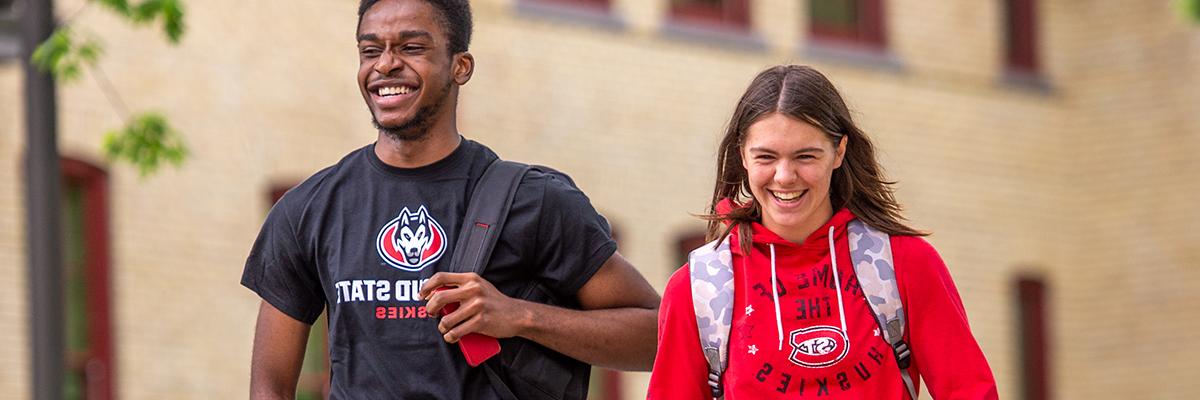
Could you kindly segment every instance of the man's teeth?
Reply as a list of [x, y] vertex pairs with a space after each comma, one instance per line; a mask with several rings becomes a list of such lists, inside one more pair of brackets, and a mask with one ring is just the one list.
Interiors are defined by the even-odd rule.
[[384, 87], [379, 89], [378, 91], [381, 96], [401, 95], [410, 93], [416, 89], [406, 86], [400, 86], [398, 87]]
[[794, 200], [800, 197], [804, 192], [777, 192], [771, 191], [772, 195], [778, 199], [784, 201], [789, 201]]

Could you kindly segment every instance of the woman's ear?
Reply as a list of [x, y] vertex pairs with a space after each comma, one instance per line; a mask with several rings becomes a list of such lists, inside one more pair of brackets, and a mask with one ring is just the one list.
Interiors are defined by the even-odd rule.
[[460, 86], [465, 85], [471, 78], [474, 72], [475, 62], [473, 56], [468, 52], [462, 52], [454, 56], [453, 76], [454, 82]]
[[844, 159], [849, 140], [849, 136], [843, 135], [839, 140], [836, 151], [837, 152], [834, 168], [839, 168], [842, 166]]

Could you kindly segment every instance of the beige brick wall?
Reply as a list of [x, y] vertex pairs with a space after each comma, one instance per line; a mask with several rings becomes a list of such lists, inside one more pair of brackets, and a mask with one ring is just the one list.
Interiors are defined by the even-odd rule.
[[[761, 49], [664, 35], [665, 1], [613, 0], [616, 28], [518, 10], [517, 0], [475, 0], [477, 73], [463, 92], [461, 129], [508, 158], [551, 165], [571, 174], [601, 210], [623, 229], [623, 251], [660, 290], [676, 266], [675, 237], [702, 226], [687, 213], [701, 211], [711, 190], [715, 144], [737, 98], [756, 72], [773, 63], [810, 63], [832, 77], [875, 142], [915, 226], [935, 232], [931, 239], [951, 268], [981, 343], [998, 378], [1002, 399], [1019, 396], [1013, 278], [1021, 272], [1043, 273], [1050, 284], [1053, 384], [1055, 398], [1182, 398], [1195, 391], [1196, 325], [1200, 222], [1197, 212], [1200, 122], [1193, 114], [1200, 101], [1200, 27], [1186, 24], [1161, 3], [1041, 1], [1042, 60], [1049, 92], [1004, 84], [999, 2], [886, 1], [889, 45], [899, 68], [883, 68], [817, 56], [805, 49], [803, 2], [767, 0], [753, 2], [754, 32]], [[233, 398], [245, 395], [256, 298], [237, 284], [242, 262], [264, 215], [269, 186], [301, 179], [375, 137], [354, 83], [354, 1], [247, 2], [214, 0], [188, 3], [188, 33], [182, 46], [169, 48], [153, 30], [128, 27], [95, 8], [80, 13], [78, 23], [103, 35], [109, 46], [102, 67], [133, 109], [162, 109], [185, 135], [194, 155], [186, 165], [143, 180], [127, 165], [107, 166], [111, 177], [114, 319], [121, 398]], [[28, 393], [25, 252], [20, 169], [23, 140], [20, 67], [0, 63], [0, 260], [0, 344], [0, 393]], [[121, 123], [92, 79], [59, 90], [62, 154], [97, 162], [100, 134]], [[643, 398], [648, 374], [626, 374], [626, 398]], [[59, 2], [60, 14], [79, 2]]]

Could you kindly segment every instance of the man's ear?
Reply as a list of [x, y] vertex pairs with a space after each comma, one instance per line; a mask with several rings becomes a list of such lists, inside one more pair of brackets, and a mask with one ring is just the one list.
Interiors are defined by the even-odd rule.
[[460, 86], [465, 85], [471, 78], [474, 72], [475, 62], [473, 56], [468, 52], [463, 52], [458, 54], [454, 55], [453, 78], [456, 84]]

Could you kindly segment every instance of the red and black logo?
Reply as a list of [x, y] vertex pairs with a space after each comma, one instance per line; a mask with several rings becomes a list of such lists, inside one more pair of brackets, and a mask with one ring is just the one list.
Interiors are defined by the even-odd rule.
[[418, 271], [439, 259], [446, 250], [446, 241], [445, 232], [437, 221], [430, 216], [426, 208], [422, 205], [414, 214], [406, 206], [396, 218], [384, 225], [377, 236], [377, 249], [380, 256], [388, 265], [407, 271]]
[[847, 355], [849, 348], [848, 338], [841, 329], [831, 326], [816, 326], [792, 331], [790, 335], [790, 343], [793, 350], [788, 360], [798, 365], [810, 368], [823, 368], [836, 364]]

